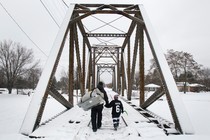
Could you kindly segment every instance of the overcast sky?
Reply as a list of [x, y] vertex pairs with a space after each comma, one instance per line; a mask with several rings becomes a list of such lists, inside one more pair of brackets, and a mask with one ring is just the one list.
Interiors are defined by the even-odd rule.
[[[191, 53], [196, 61], [206, 67], [210, 68], [209, 58], [210, 36], [210, 0], [138, 0], [110, 0], [97, 1], [95, 0], [90, 2], [107, 3], [126, 3], [143, 4], [146, 11], [153, 26], [156, 35], [165, 54], [168, 49], [171, 49]], [[16, 42], [20, 42], [22, 45], [33, 49], [37, 59], [41, 59], [41, 65], [44, 65], [49, 54], [54, 40], [59, 29], [42, 4], [40, 0], [20, 0], [16, 1], [12, 0], [0, 0], [0, 15], [1, 19], [0, 26], [0, 41], [7, 40], [12, 40]], [[60, 25], [67, 9], [62, 0], [41, 0], [51, 11], [53, 16], [58, 24]], [[75, 3], [79, 3], [83, 0], [64, 0], [68, 5], [72, 1]], [[9, 13], [12, 17], [12, 18], [7, 14]], [[69, 67], [65, 65], [61, 67]], [[65, 59], [61, 61], [65, 61]]]

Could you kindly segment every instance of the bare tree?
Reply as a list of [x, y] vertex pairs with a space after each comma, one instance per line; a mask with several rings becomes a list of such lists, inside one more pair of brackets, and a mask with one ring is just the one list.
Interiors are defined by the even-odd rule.
[[27, 49], [24, 47], [19, 43], [14, 42], [10, 40], [8, 41], [4, 40], [3, 42], [0, 42], [0, 67], [3, 71], [4, 74], [6, 78], [6, 85], [9, 92], [10, 94], [12, 91], [12, 89], [18, 77], [25, 74], [26, 73], [30, 70], [34, 68], [38, 65], [38, 62], [34, 63], [33, 64], [34, 58], [34, 57], [32, 49]]
[[5, 88], [5, 78], [4, 73], [2, 69], [0, 69], [0, 88]]
[[145, 84], [148, 84], [153, 83], [159, 85], [160, 85], [161, 81], [160, 77], [159, 70], [156, 63], [154, 59], [152, 59], [150, 60], [151, 64], [150, 67], [148, 71], [148, 73], [145, 77]]
[[174, 76], [176, 80], [178, 80], [178, 76], [182, 74], [184, 74], [182, 81], [184, 81], [184, 94], [186, 91], [186, 82], [188, 81], [187, 76], [187, 74], [191, 73], [194, 77], [194, 78], [197, 77], [201, 67], [203, 67], [197, 63], [194, 59], [192, 55], [190, 53], [182, 52], [184, 51], [178, 52], [180, 51], [175, 51], [172, 49], [170, 50], [168, 50], [168, 52], [166, 56], [168, 63]]
[[181, 72], [180, 65], [182, 58], [180, 55], [181, 55], [181, 53], [177, 51], [174, 51], [173, 49], [169, 49], [171, 50], [168, 50], [166, 56], [165, 54], [168, 63], [170, 67], [172, 73], [175, 79], [178, 80], [178, 76], [179, 76]]
[[25, 78], [27, 81], [27, 87], [31, 89], [35, 89], [36, 86], [39, 80], [39, 78], [41, 75], [41, 69], [37, 67], [38, 68], [35, 68], [29, 69], [28, 73], [26, 74]]
[[167, 51], [166, 58], [169, 65], [171, 69], [172, 73], [176, 80], [177, 79], [178, 81], [178, 76], [179, 78], [180, 74], [184, 74], [186, 76], [187, 73], [189, 72], [193, 74], [195, 76], [197, 75], [200, 70], [201, 67], [203, 67], [196, 62], [191, 54], [186, 52], [180, 51], [175, 51], [172, 49], [171, 49]]
[[206, 86], [205, 87], [207, 88], [208, 91], [210, 88], [210, 68], [203, 68], [202, 70], [201, 68], [199, 79], [202, 84]]

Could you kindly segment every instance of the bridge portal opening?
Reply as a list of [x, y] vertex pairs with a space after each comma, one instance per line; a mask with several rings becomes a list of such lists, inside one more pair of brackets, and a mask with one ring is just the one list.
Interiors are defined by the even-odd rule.
[[[36, 88], [36, 91], [26, 114], [25, 119], [21, 128], [21, 133], [27, 135], [34, 131], [39, 125], [41, 120], [47, 99], [49, 95], [56, 99], [61, 104], [68, 109], [70, 109], [74, 106], [73, 102], [74, 88], [75, 63], [77, 66], [77, 72], [81, 94], [85, 93], [86, 89], [90, 89], [96, 86], [96, 84], [100, 79], [101, 69], [108, 68], [112, 70], [113, 90], [124, 96], [126, 95], [128, 100], [131, 100], [132, 86], [136, 69], [138, 69], [139, 75], [139, 106], [144, 109], [145, 109], [159, 99], [162, 95], [166, 95], [170, 110], [177, 130], [181, 133], [193, 133], [193, 131], [183, 104], [178, 94], [178, 90], [165, 58], [163, 52], [144, 8], [143, 5], [135, 4], [69, 4], [67, 12], [53, 45], [51, 52]], [[152, 95], [149, 99], [145, 100], [144, 93], [144, 88], [145, 84], [144, 80], [145, 70], [145, 41], [147, 41], [148, 45], [147, 49], [150, 49], [153, 57], [157, 65], [161, 81], [161, 88]], [[58, 65], [64, 48], [67, 48], [68, 54], [68, 60], [69, 64], [68, 69], [68, 92], [69, 98], [67, 99], [60, 94], [53, 84], [53, 79], [57, 70]], [[108, 58], [113, 61], [109, 63]]]

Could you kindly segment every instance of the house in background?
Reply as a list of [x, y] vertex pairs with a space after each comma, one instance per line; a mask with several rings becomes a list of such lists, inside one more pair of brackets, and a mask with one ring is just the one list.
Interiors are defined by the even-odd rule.
[[[185, 82], [176, 82], [177, 87], [180, 92], [183, 92], [184, 90], [184, 86]], [[187, 81], [186, 84], [186, 90], [184, 91], [189, 92], [190, 92], [190, 88], [189, 85], [190, 85]]]
[[200, 84], [194, 83], [195, 84], [191, 84], [189, 85], [190, 89], [190, 92], [195, 92], [206, 91], [206, 87], [205, 86]]
[[[189, 84], [187, 81], [186, 86], [186, 92], [195, 92], [206, 91], [206, 87], [203, 85], [195, 83]], [[177, 87], [180, 92], [183, 92], [184, 90], [184, 82], [177, 82], [176, 85], [177, 83]]]
[[7, 93], [8, 93], [8, 89], [4, 88], [0, 88], [0, 94]]
[[151, 84], [153, 83], [146, 85], [145, 86], [145, 91], [149, 91], [147, 92], [152, 91], [156, 91], [159, 87], [160, 89], [160, 86], [155, 84]]

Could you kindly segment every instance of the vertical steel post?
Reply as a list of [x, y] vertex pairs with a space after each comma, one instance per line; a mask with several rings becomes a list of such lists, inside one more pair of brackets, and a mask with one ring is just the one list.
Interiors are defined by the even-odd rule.
[[88, 90], [90, 91], [92, 88], [92, 49], [89, 49], [90, 53], [89, 60], [89, 65], [88, 68], [89, 66], [88, 79]]
[[96, 54], [95, 56], [96, 51], [94, 50], [97, 48], [93, 48], [93, 52], [92, 65], [92, 88], [95, 88], [96, 79], [95, 78], [95, 66], [96, 62], [95, 64], [96, 58]]
[[124, 96], [125, 82], [125, 76], [124, 63], [123, 52], [124, 54], [124, 49], [121, 49], [121, 78], [122, 76], [121, 88], [122, 96]]
[[82, 82], [83, 84], [83, 78], [82, 69], [80, 55], [80, 51], [79, 47], [78, 36], [76, 24], [74, 24], [74, 35], [75, 47], [77, 62], [77, 71], [78, 69], [77, 74], [79, 79], [78, 80], [79, 84], [78, 85], [80, 88], [81, 93], [84, 94], [84, 90], [83, 86]]
[[113, 76], [114, 78], [113, 79], [114, 91], [116, 91], [116, 71], [115, 73], [116, 69], [117, 68], [113, 67]]
[[116, 80], [117, 84], [116, 83], [117, 87], [116, 90], [119, 95], [120, 91], [120, 66], [119, 53], [119, 48], [117, 48], [117, 80], [116, 78], [117, 82]]
[[127, 91], [127, 99], [130, 100], [131, 100], [131, 95], [130, 97], [131, 92], [130, 94], [131, 89], [131, 85], [132, 87], [130, 80], [131, 82], [131, 78], [130, 74], [131, 76], [130, 69], [130, 39], [129, 37], [127, 48], [127, 62], [128, 60], [127, 64], [128, 62], [127, 67], [127, 77], [128, 81], [127, 86], [128, 84]]
[[129, 84], [130, 82], [130, 87], [128, 93], [129, 93], [128, 96], [129, 98], [127, 99], [131, 99], [132, 91], [132, 89], [134, 77], [136, 64], [136, 60], [138, 48], [139, 32], [138, 34], [139, 30], [139, 25], [137, 25], [136, 33], [134, 47], [133, 54], [132, 67], [130, 76], [130, 80]]
[[70, 25], [70, 41], [69, 46], [70, 44], [69, 48], [70, 46], [69, 51], [69, 101], [72, 105], [73, 103], [73, 99], [74, 83], [74, 25]]
[[140, 78], [139, 76], [140, 82], [139, 80], [140, 95], [139, 102], [140, 106], [144, 103], [145, 99], [144, 86], [145, 86], [144, 75], [144, 37], [143, 30], [144, 29], [140, 28], [139, 33], [140, 33], [139, 44], [139, 74]]
[[85, 66], [86, 60], [85, 58], [86, 54], [85, 41], [84, 37], [83, 40], [83, 55], [82, 68], [82, 76], [83, 74], [82, 79], [83, 77], [82, 82], [82, 87], [81, 88], [83, 89], [84, 93], [82, 93], [83, 96], [86, 91], [85, 92], [86, 88], [85, 82], [86, 84], [85, 79], [85, 68], [86, 64]]

